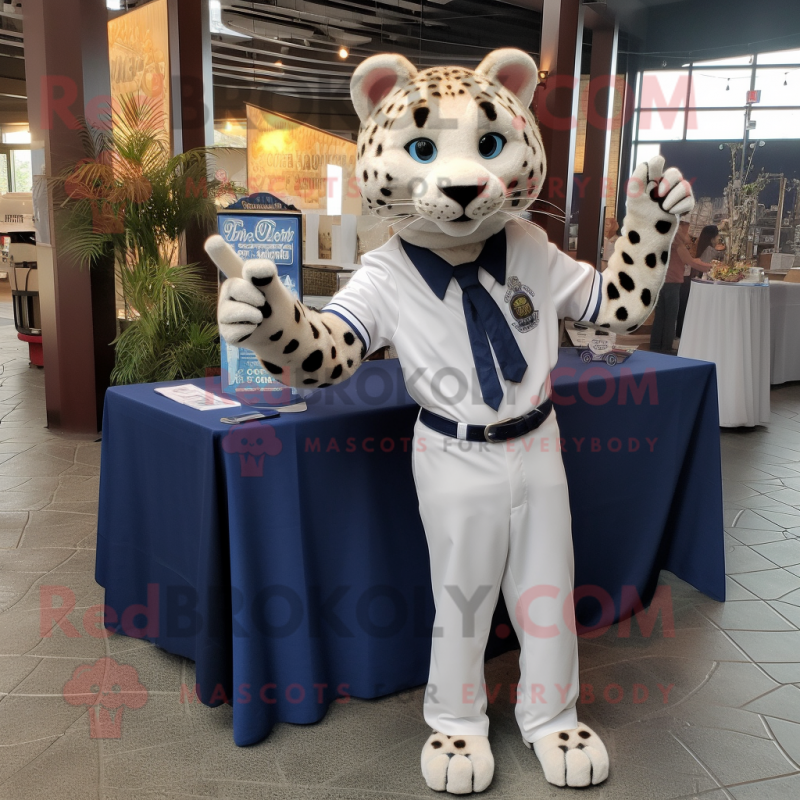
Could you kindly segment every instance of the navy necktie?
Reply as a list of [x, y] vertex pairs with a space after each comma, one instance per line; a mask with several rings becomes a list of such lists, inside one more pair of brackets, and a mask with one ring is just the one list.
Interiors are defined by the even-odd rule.
[[493, 349], [504, 378], [515, 383], [521, 382], [527, 368], [527, 363], [501, 310], [478, 279], [479, 266], [476, 261], [453, 268], [453, 274], [462, 290], [462, 300], [471, 348], [484, 402], [497, 411], [503, 398], [503, 389], [497, 375], [492, 355]]

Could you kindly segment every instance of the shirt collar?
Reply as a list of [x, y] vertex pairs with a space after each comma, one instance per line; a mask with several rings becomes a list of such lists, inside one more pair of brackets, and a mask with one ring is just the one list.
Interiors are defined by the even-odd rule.
[[[403, 249], [409, 258], [435, 295], [441, 300], [445, 298], [446, 291], [454, 272], [454, 267], [437, 254], [428, 249], [414, 245], [401, 239]], [[475, 262], [502, 285], [506, 283], [506, 254], [507, 248], [505, 228], [488, 239]]]

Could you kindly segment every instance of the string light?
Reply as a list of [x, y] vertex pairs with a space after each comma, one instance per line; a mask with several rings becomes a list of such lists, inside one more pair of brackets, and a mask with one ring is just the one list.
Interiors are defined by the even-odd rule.
[[338, 54], [341, 59], [345, 59], [349, 56], [349, 51], [347, 47], [343, 46], [339, 48]]

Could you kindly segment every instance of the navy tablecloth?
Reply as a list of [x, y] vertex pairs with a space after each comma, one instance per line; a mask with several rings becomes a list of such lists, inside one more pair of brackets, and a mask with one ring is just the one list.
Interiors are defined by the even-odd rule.
[[[111, 630], [148, 639], [196, 662], [197, 694], [207, 704], [233, 703], [235, 743], [246, 746], [265, 738], [277, 720], [306, 724], [320, 719], [331, 702], [376, 697], [426, 682], [433, 612], [426, 549], [411, 472], [411, 437], [418, 409], [406, 393], [397, 361], [367, 362], [348, 383], [313, 394], [306, 412], [234, 428], [219, 422], [222, 412], [191, 410], [155, 393], [153, 384], [109, 389], [104, 414], [96, 577], [106, 591], [106, 624]], [[564, 349], [552, 377], [571, 500], [577, 584], [589, 596], [578, 603], [578, 621], [589, 627], [630, 615], [639, 599], [651, 601], [660, 569], [668, 569], [714, 599], [724, 600], [724, 560], [720, 451], [714, 364], [641, 352], [617, 367], [582, 363], [574, 350]], [[512, 636], [490, 641], [491, 653], [514, 645]], [[506, 634], [504, 609], [498, 608], [496, 632]]]

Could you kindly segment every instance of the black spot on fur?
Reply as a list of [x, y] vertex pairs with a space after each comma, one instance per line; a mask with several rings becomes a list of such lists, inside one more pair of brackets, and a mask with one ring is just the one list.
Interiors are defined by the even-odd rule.
[[[634, 325], [627, 328], [627, 332], [632, 332], [636, 330], [639, 326], [638, 325]], [[582, 745], [579, 745], [579, 747], [582, 747]]]
[[352, 359], [348, 359], [347, 361], [347, 365], [348, 367], [352, 367], [354, 362], [353, 361]]
[[265, 278], [252, 278], [252, 283], [257, 287], [269, 285], [273, 280], [273, 276], [269, 276]]
[[431, 742], [431, 746], [435, 749], [439, 749], [443, 746], [442, 742], [437, 740], [435, 740]]
[[586, 739], [590, 738], [591, 734], [587, 731], [583, 730], [578, 733], [581, 738]]
[[323, 354], [321, 350], [314, 350], [302, 363], [302, 369], [307, 372], [312, 372], [317, 370], [321, 367], [323, 360]]
[[600, 327], [605, 328], [610, 328], [610, 324], [606, 323], [605, 323], [600, 326]]
[[650, 289], [644, 288], [641, 293], [641, 301], [645, 306], [649, 306], [652, 299]]
[[381, 188], [381, 194], [386, 197], [388, 197], [392, 195], [392, 191], [386, 188]]
[[565, 745], [560, 745], [559, 748], [560, 749], [564, 752], [566, 753], [568, 751], [568, 747]]
[[283, 334], [283, 330], [280, 330], [276, 332], [276, 333], [269, 337], [270, 341], [277, 341], [281, 338]]
[[264, 364], [268, 371], [274, 374], [278, 375], [282, 374], [282, 368], [274, 364], [265, 361]]
[[629, 265], [631, 265], [634, 263], [633, 258], [626, 252], [621, 250], [622, 254], [622, 258], [625, 263]]
[[363, 173], [363, 178], [366, 183], [368, 180], [368, 174], [367, 170], [364, 170]]
[[629, 241], [633, 244], [638, 244], [640, 241], [640, 235], [635, 231], [631, 231], [628, 235]]
[[336, 358], [336, 354], [337, 352], [335, 347], [334, 345], [331, 349], [331, 358], [334, 359]]
[[530, 147], [530, 143], [526, 132], [524, 130], [523, 132], [523, 137], [526, 145]]
[[486, 115], [490, 121], [495, 121], [497, 118], [497, 113], [493, 103], [486, 101], [482, 101], [479, 105]]
[[667, 220], [659, 220], [655, 225], [656, 230], [661, 234], [665, 234], [669, 232], [672, 226], [672, 222]]
[[666, 251], [662, 251], [660, 258], [661, 258], [662, 264], [667, 264], [669, 256], [669, 255], [668, 251], [664, 250]]
[[252, 331], [251, 333], [249, 333], [237, 340], [237, 343], [240, 343], [248, 339], [252, 335]]
[[426, 106], [422, 106], [415, 109], [413, 113], [413, 116], [416, 127], [421, 128], [424, 126], [431, 110]]
[[304, 385], [310, 385], [318, 383], [317, 379], [304, 379], [303, 382]]
[[289, 354], [297, 350], [299, 346], [299, 341], [293, 338], [285, 347], [283, 351], [284, 354]]
[[294, 312], [295, 320], [296, 323], [299, 323], [300, 319], [300, 310], [298, 306], [295, 306]]
[[459, 739], [453, 742], [454, 747], [458, 748], [460, 749], [466, 747], [466, 743], [463, 739]]
[[319, 384], [318, 388], [325, 388], [330, 386], [332, 384], [328, 383], [322, 383], [320, 384]]
[[[585, 748], [585, 746], [582, 742], [577, 745], [577, 749], [581, 750]], [[630, 328], [627, 330], [631, 330], [635, 329], [635, 327], [634, 328]]]
[[262, 305], [258, 307], [258, 308], [262, 315], [262, 319], [266, 319], [270, 317], [272, 313], [272, 309], [268, 302], [265, 301]]
[[318, 330], [313, 324], [309, 323], [312, 331], [313, 336], [315, 339], [319, 338], [319, 332]]
[[329, 326], [323, 321], [322, 323], [324, 327], [325, 327], [329, 334], [332, 334], [332, 332]]
[[381, 206], [385, 206], [386, 204], [387, 203], [383, 200], [379, 198], [376, 201], [377, 205]]
[[379, 157], [381, 156], [383, 148], [382, 149], [382, 144], [378, 144], [376, 151], [376, 156]]
[[657, 265], [657, 259], [655, 253], [649, 253], [645, 258], [645, 262], [648, 267], [653, 268]]
[[363, 360], [366, 354], [366, 347], [362, 345], [360, 352], [360, 358]]
[[348, 332], [345, 332], [343, 337], [345, 342], [347, 345], [351, 345], [354, 343], [355, 339], [354, 335], [350, 331], [346, 331]]
[[628, 313], [625, 307], [619, 307], [616, 312], [616, 318], [621, 321], [625, 321], [628, 317]]
[[607, 286], [607, 295], [610, 300], [614, 300], [620, 297], [619, 291], [614, 283], [609, 282]]
[[626, 291], [632, 292], [635, 287], [634, 281], [628, 274], [624, 272], [620, 272], [618, 277], [621, 285]]
[[336, 379], [340, 377], [342, 373], [343, 369], [342, 365], [340, 364], [335, 366], [330, 375], [331, 379]]
[[559, 738], [565, 741], [569, 739], [569, 734], [565, 732], [562, 732], [559, 734]]

